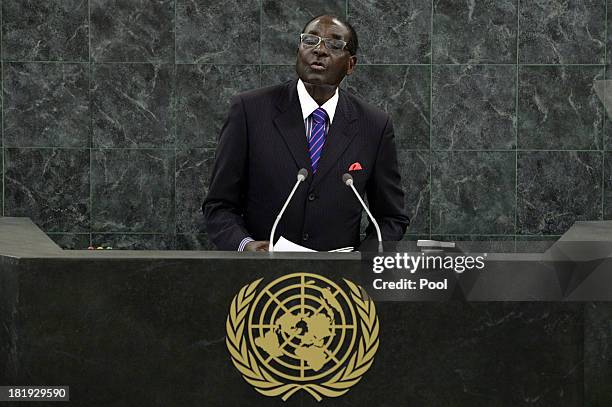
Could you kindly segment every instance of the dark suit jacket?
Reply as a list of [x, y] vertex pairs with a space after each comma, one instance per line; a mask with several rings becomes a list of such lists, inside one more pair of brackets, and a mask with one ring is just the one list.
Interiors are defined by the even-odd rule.
[[[284, 84], [250, 91], [233, 97], [228, 118], [221, 131], [209, 191], [202, 207], [209, 237], [220, 250], [236, 250], [243, 238], [250, 236], [256, 240], [268, 240], [272, 225], [296, 181], [299, 168], [308, 168], [309, 176], [298, 188], [277, 229], [275, 239], [281, 236], [315, 250], [327, 250], [348, 246], [359, 247], [362, 208], [354, 194], [340, 179], [352, 163], [359, 162], [363, 169], [351, 172], [355, 187], [362, 196], [366, 193], [371, 212], [380, 224], [383, 240], [401, 240], [409, 221], [405, 211], [392, 124], [387, 114], [340, 89], [337, 108], [324, 145], [317, 173], [312, 175], [306, 135], [296, 87], [297, 79]], [[376, 232], [370, 224], [367, 230], [369, 238], [376, 239]]]

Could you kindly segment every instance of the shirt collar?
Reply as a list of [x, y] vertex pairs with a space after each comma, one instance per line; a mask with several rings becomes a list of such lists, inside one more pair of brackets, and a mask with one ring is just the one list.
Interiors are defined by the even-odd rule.
[[332, 123], [335, 113], [339, 98], [338, 88], [336, 88], [335, 94], [327, 101], [323, 105], [319, 106], [315, 100], [310, 95], [306, 89], [304, 84], [301, 79], [298, 79], [297, 86], [297, 90], [303, 116], [303, 120], [306, 120], [316, 109], [320, 107], [324, 109], [328, 115], [330, 124]]

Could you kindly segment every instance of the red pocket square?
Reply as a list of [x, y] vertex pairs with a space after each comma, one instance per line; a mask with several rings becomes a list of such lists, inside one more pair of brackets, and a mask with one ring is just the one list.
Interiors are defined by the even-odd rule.
[[351, 171], [363, 170], [362, 169], [362, 167], [360, 163], [358, 162], [354, 162], [356, 163], [351, 164], [348, 170]]

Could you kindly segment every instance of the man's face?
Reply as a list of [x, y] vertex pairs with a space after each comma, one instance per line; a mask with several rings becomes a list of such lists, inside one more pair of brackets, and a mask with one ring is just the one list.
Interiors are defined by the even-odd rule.
[[[356, 61], [356, 57], [351, 55], [346, 48], [340, 51], [333, 52], [326, 47], [322, 40], [316, 47], [308, 47], [303, 44], [299, 44], [296, 65], [296, 71], [298, 75], [303, 82], [315, 85], [324, 85], [337, 87], [345, 76], [349, 75], [353, 72]], [[304, 31], [304, 33], [316, 35], [323, 38], [331, 38], [343, 40], [348, 42], [350, 38], [350, 30], [337, 20], [324, 16], [311, 22]]]

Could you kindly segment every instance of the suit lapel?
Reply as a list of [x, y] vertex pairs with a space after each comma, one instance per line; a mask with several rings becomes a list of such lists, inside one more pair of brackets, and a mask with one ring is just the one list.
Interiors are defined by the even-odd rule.
[[333, 168], [335, 167], [338, 160], [346, 149], [357, 133], [356, 118], [349, 100], [342, 90], [339, 94], [339, 99], [335, 115], [324, 144], [317, 172], [313, 179], [313, 186], [319, 183], [322, 178]]
[[[312, 170], [303, 118], [296, 87], [297, 80], [288, 83], [283, 93], [278, 99], [277, 106], [280, 112], [274, 122], [289, 150], [298, 168], [305, 168], [309, 170], [309, 174], [312, 175]], [[340, 91], [338, 104], [332, 125], [330, 127], [322, 152], [317, 172], [314, 177], [309, 176], [307, 181], [317, 184], [331, 169], [335, 167], [336, 163], [357, 133], [356, 118], [350, 101], [343, 91]]]
[[312, 173], [304, 124], [296, 88], [297, 80], [289, 82], [282, 96], [279, 98], [277, 106], [281, 112], [274, 120], [275, 125], [279, 131], [292, 155], [298, 169], [303, 168], [307, 168], [310, 174]]

